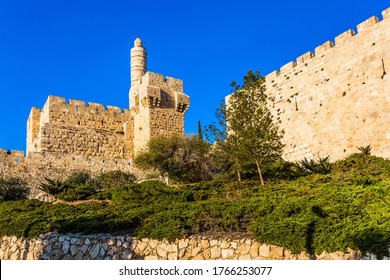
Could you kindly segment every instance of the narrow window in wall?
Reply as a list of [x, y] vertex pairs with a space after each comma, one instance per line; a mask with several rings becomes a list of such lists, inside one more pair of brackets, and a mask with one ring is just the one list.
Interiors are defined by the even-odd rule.
[[75, 107], [76, 111], [77, 113], [78, 111], [78, 106]]
[[298, 110], [297, 101], [295, 97], [295, 108], [297, 112]]
[[98, 114], [99, 110], [98, 112], [98, 108], [96, 108], [96, 114]]
[[383, 73], [381, 78], [383, 79], [386, 74], [384, 62], [384, 59], [382, 59], [382, 65]]
[[78, 121], [78, 125], [80, 125], [80, 121]]

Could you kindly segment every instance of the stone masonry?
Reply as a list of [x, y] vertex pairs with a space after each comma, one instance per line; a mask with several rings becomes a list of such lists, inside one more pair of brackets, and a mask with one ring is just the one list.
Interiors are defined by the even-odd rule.
[[266, 93], [272, 100], [269, 105], [275, 120], [285, 132], [283, 141], [285, 145], [283, 156], [286, 160], [293, 161], [301, 160], [305, 157], [309, 159], [330, 155], [331, 160], [341, 159], [350, 154], [358, 151], [356, 147], [371, 145], [373, 154], [387, 158], [390, 157], [390, 46], [390, 8], [382, 12], [383, 18], [381, 22], [375, 15], [357, 26], [357, 34], [351, 29], [337, 36], [334, 43], [329, 41], [315, 48], [314, 53], [308, 52], [300, 56], [294, 61], [288, 63], [265, 77]]
[[234, 239], [230, 238], [216, 238], [204, 236], [193, 236], [171, 242], [145, 238], [137, 238], [125, 235], [96, 234], [90, 235], [48, 233], [32, 239], [18, 238], [14, 236], [6, 236], [0, 237], [0, 260], [7, 260], [131, 260], [308, 260], [312, 259], [325, 260], [349, 260], [364, 259], [369, 260], [376, 259], [375, 255], [369, 253], [364, 255], [357, 251], [350, 249], [346, 252], [336, 252], [330, 253], [324, 252], [318, 255], [311, 256], [304, 252], [293, 254], [288, 250], [281, 247], [262, 244], [251, 238]]

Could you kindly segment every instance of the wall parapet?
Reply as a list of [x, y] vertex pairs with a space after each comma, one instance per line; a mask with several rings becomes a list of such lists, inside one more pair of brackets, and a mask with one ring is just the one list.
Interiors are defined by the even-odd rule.
[[[95, 110], [96, 114], [107, 112], [110, 113], [115, 113], [128, 116], [130, 111], [127, 109], [123, 109], [119, 107], [115, 106], [105, 105], [99, 103], [91, 102], [86, 103], [86, 101], [71, 99], [66, 99], [62, 97], [56, 96], [49, 96], [46, 102], [43, 107], [42, 111], [47, 111], [49, 112], [55, 108], [58, 110], [58, 108], [71, 109], [76, 112], [83, 112], [89, 110]], [[34, 108], [39, 108], [38, 106]]]
[[[382, 20], [375, 16], [371, 17], [357, 25], [356, 24], [357, 32], [356, 34], [351, 28], [335, 37], [335, 43], [328, 41], [314, 48], [314, 53], [308, 52], [296, 58], [296, 60], [288, 63], [283, 66], [278, 70], [276, 70], [276, 73], [285, 74], [289, 73], [293, 68], [304, 63], [309, 63], [313, 59], [323, 54], [334, 47], [341, 47], [352, 38], [363, 34], [371, 31], [378, 24], [384, 21], [388, 21], [390, 17], [390, 8], [382, 11]], [[275, 70], [265, 76], [266, 80], [271, 81], [275, 76]]]
[[14, 163], [18, 163], [24, 159], [24, 151], [20, 150], [9, 150], [0, 148], [0, 156], [1, 156], [6, 160]]
[[144, 84], [152, 86], [156, 86], [164, 89], [165, 88], [169, 88], [176, 91], [182, 92], [183, 90], [183, 80], [167, 76], [164, 77], [164, 75], [152, 72], [148, 72], [142, 77], [141, 82], [141, 84]]

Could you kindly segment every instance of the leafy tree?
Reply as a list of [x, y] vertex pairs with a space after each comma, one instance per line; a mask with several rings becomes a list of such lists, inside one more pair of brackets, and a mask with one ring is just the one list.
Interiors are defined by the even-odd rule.
[[238, 163], [253, 162], [256, 164], [258, 174], [262, 185], [264, 184], [262, 173], [263, 166], [280, 158], [283, 146], [281, 142], [282, 134], [279, 130], [278, 126], [273, 122], [273, 117], [267, 105], [268, 98], [265, 93], [264, 78], [260, 76], [258, 71], [254, 72], [250, 70], [243, 80], [243, 85], [241, 86], [234, 82], [231, 85], [236, 92], [230, 96], [226, 108], [226, 125], [228, 133], [227, 140], [233, 148], [232, 151], [236, 158]]
[[231, 142], [227, 141], [228, 137], [226, 121], [226, 105], [225, 100], [222, 100], [219, 107], [216, 109], [215, 116], [217, 121], [212, 123], [205, 127], [205, 132], [206, 140], [210, 143], [214, 143], [210, 152], [210, 156], [213, 168], [213, 172], [217, 174], [222, 174], [222, 177], [227, 177], [229, 178], [233, 176], [233, 174], [237, 174], [238, 180], [241, 181], [241, 165], [238, 164], [237, 158], [234, 152], [234, 147]]
[[209, 143], [222, 142], [227, 140], [226, 118], [226, 107], [225, 100], [221, 100], [219, 107], [216, 109], [215, 116], [217, 120], [217, 122], [213, 122], [209, 125], [205, 127], [205, 133], [206, 139]]
[[202, 141], [199, 141], [195, 136], [185, 137], [181, 137], [173, 135], [175, 136], [159, 136], [154, 138], [149, 141], [147, 151], [138, 154], [134, 160], [135, 165], [142, 169], [148, 169], [153, 168], [159, 171], [162, 177], [167, 178], [170, 180], [182, 182], [197, 182], [197, 181], [209, 179], [209, 166], [208, 153], [210, 145]]

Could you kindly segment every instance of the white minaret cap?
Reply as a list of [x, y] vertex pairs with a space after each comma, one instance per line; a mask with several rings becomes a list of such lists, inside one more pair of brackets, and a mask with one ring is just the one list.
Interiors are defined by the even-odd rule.
[[138, 36], [134, 42], [134, 47], [142, 47], [142, 42], [140, 38]]

